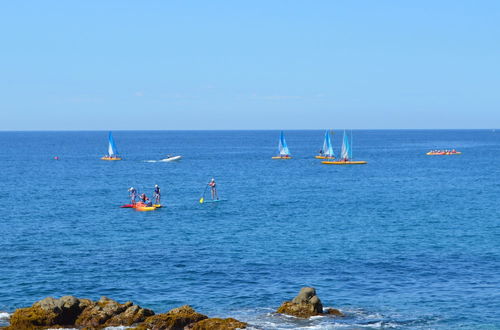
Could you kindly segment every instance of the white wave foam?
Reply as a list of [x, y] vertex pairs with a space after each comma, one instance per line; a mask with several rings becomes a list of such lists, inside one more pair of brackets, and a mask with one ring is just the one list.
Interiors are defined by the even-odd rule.
[[10, 319], [10, 315], [12, 315], [6, 312], [0, 312], [0, 320], [6, 320]]

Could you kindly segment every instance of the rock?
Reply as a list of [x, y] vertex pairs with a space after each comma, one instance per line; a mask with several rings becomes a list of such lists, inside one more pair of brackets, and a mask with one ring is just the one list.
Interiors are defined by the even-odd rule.
[[297, 296], [291, 301], [285, 302], [281, 305], [277, 311], [279, 313], [290, 315], [302, 318], [308, 318], [315, 315], [323, 315], [323, 307], [321, 301], [318, 297], [314, 288], [308, 287], [303, 287]]
[[34, 303], [31, 307], [17, 309], [10, 318], [10, 325], [4, 330], [39, 330], [51, 328], [101, 329], [116, 326], [130, 326], [137, 325], [135, 329], [140, 330], [167, 330], [206, 330], [210, 329], [221, 330], [246, 329], [247, 324], [232, 318], [223, 319], [219, 318], [209, 318], [205, 315], [198, 313], [191, 307], [187, 305], [175, 308], [166, 313], [155, 315], [153, 311], [128, 302], [121, 304], [116, 301], [103, 296], [99, 301], [95, 302], [88, 299], [81, 299], [71, 296], [66, 296], [59, 299], [49, 297]]
[[34, 329], [42, 327], [53, 326], [58, 325], [62, 326], [67, 325], [73, 325], [76, 319], [86, 305], [86, 301], [82, 302], [77, 298], [72, 296], [65, 296], [59, 299], [56, 299], [52, 297], [48, 297], [33, 304], [32, 307], [17, 309], [12, 316], [10, 320], [10, 328], [15, 329]]
[[192, 330], [226, 330], [243, 329], [247, 327], [247, 323], [239, 321], [233, 318], [228, 318], [224, 319], [218, 318], [209, 318], [198, 322], [193, 325]]
[[324, 313], [325, 314], [336, 316], [344, 316], [344, 315], [340, 310], [332, 308], [329, 308], [325, 310]]
[[144, 321], [149, 316], [155, 315], [152, 310], [142, 308], [130, 302], [128, 302], [121, 304], [107, 297], [101, 297], [101, 299], [96, 303], [91, 302], [81, 313], [76, 320], [74, 324], [78, 326], [93, 328], [103, 328], [109, 326], [119, 326], [117, 325], [129, 326]]
[[147, 318], [144, 322], [135, 328], [133, 330], [178, 330], [182, 330], [186, 327], [189, 327], [193, 324], [200, 321], [208, 318], [207, 316], [196, 312], [192, 307], [186, 305], [178, 308], [173, 309], [166, 313], [160, 314], [155, 315]]
[[137, 305], [133, 305], [129, 307], [122, 313], [114, 316], [105, 323], [105, 326], [130, 326], [144, 321], [147, 317], [155, 315], [153, 311], [149, 309], [143, 308]]
[[47, 311], [43, 309], [39, 306], [34, 307], [22, 308], [17, 309], [13, 314], [10, 319], [10, 326], [5, 328], [9, 330], [24, 329], [40, 329], [43, 327], [52, 326], [57, 324], [56, 321], [59, 315], [51, 311]]
[[39, 307], [43, 310], [47, 312], [52, 312], [58, 315], [55, 321], [55, 324], [62, 325], [73, 325], [76, 319], [83, 309], [85, 307], [80, 304], [80, 300], [73, 296], [65, 296], [58, 299], [48, 297], [33, 304], [33, 307]]

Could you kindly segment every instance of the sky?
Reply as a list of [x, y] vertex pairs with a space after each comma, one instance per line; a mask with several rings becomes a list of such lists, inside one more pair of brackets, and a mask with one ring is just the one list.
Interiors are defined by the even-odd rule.
[[313, 129], [336, 128], [368, 129], [433, 128], [500, 128], [500, 1], [423, 0], [393, 1], [378, 0], [272, 1], [168, 1], [140, 0], [24, 1], [0, 1], [0, 130], [150, 130], [193, 129]]

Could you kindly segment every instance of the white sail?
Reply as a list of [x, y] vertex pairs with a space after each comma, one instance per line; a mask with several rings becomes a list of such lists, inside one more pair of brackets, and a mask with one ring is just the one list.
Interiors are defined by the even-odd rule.
[[343, 139], [343, 140], [341, 152], [341, 158], [345, 160], [349, 160], [350, 158], [350, 148], [348, 138], [344, 130]]
[[108, 146], [108, 154], [109, 156], [113, 156], [115, 153], [112, 146], [111, 141]]
[[282, 131], [280, 135], [279, 146], [279, 152], [281, 156], [285, 156], [290, 155], [290, 152], [287, 146], [286, 140], [285, 140], [283, 132]]

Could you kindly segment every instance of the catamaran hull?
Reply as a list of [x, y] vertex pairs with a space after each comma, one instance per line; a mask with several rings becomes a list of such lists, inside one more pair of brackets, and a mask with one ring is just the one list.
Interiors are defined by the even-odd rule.
[[115, 161], [122, 160], [122, 158], [120, 157], [102, 157], [101, 160], [111, 161]]
[[367, 164], [367, 162], [365, 161], [322, 161], [322, 164], [333, 165], [358, 165]]
[[331, 160], [335, 159], [335, 157], [321, 156], [315, 156], [316, 159], [333, 159]]
[[272, 159], [292, 159], [292, 157], [290, 156], [274, 156], [276, 157], [272, 157]]

